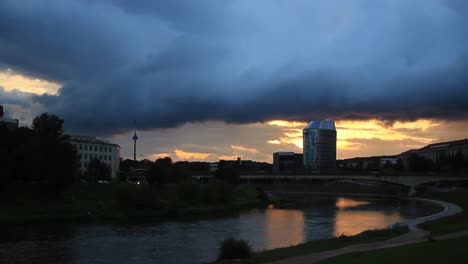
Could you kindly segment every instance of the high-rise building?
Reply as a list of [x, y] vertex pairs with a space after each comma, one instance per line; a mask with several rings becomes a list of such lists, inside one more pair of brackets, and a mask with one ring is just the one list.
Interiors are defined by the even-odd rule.
[[325, 171], [334, 170], [336, 167], [336, 146], [337, 134], [334, 122], [333, 120], [325, 120], [323, 121], [311, 121], [303, 130], [303, 149], [304, 167], [309, 171]]

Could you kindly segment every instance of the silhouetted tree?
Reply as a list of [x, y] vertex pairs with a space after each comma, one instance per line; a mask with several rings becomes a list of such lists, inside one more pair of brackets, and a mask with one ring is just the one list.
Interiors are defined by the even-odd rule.
[[85, 173], [86, 180], [89, 181], [93, 182], [100, 181], [109, 181], [110, 179], [110, 174], [111, 174], [109, 166], [102, 162], [98, 159], [97, 158], [93, 158], [89, 163], [87, 169]]
[[32, 164], [39, 181], [45, 185], [50, 190], [58, 191], [71, 184], [77, 168], [76, 164], [76, 152], [73, 148], [72, 144], [66, 141], [70, 137], [64, 133], [63, 126], [64, 121], [56, 116], [44, 113], [34, 119], [32, 128], [33, 134], [31, 147], [33, 156]]
[[226, 182], [232, 184], [236, 184], [240, 183], [240, 172], [238, 168], [234, 167], [220, 167], [222, 168], [218, 168], [215, 173], [215, 178]]
[[12, 130], [0, 126], [0, 158], [1, 182], [5, 184], [12, 181], [31, 183], [38, 183], [50, 194], [56, 193], [72, 182], [76, 171], [76, 155], [72, 145], [66, 141], [68, 136], [64, 134], [63, 125], [63, 120], [54, 115], [44, 113], [34, 119], [32, 129], [24, 127]]
[[158, 158], [151, 167], [147, 176], [147, 179], [148, 183], [153, 184], [163, 184], [171, 182], [172, 170], [172, 160], [169, 156], [164, 158]]

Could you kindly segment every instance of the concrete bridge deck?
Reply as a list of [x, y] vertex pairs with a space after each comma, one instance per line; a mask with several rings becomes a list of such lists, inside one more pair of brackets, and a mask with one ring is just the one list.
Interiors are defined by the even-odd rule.
[[[443, 181], [468, 181], [468, 177], [457, 177], [435, 176], [395, 176], [373, 175], [292, 175], [270, 174], [264, 174], [260, 175], [241, 175], [240, 178], [248, 181], [257, 179], [272, 180], [299, 180], [310, 179], [333, 180], [351, 180], [374, 181], [395, 184], [403, 186], [414, 187], [427, 183]], [[195, 178], [211, 178], [214, 176], [207, 175], [202, 176], [192, 176]]]

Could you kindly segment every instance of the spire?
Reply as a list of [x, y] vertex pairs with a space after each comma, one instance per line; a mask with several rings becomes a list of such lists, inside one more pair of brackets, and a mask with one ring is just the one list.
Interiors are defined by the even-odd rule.
[[138, 139], [138, 137], [136, 131], [136, 120], [134, 121], [135, 127], [135, 131], [133, 136], [132, 139], [134, 142], [134, 153], [133, 158], [135, 162], [136, 160], [136, 142]]
[[133, 157], [134, 156], [133, 158], [135, 162], [136, 160], [136, 142], [138, 139], [138, 137], [135, 129], [134, 136], [132, 138], [134, 142], [134, 153]]

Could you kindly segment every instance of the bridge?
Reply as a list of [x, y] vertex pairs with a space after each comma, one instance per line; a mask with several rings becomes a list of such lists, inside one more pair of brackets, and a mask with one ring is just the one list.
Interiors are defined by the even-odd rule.
[[[367, 175], [292, 175], [270, 174], [265, 174], [263, 175], [241, 175], [240, 177], [242, 181], [250, 182], [253, 180], [270, 180], [274, 182], [302, 180], [310, 179], [327, 180], [349, 180], [370, 181], [386, 183], [409, 187], [414, 187], [428, 183], [445, 181], [468, 181], [468, 177], [432, 176], [401, 176]], [[207, 178], [211, 178], [214, 176], [205, 175], [201, 176], [192, 176], [198, 179]]]

